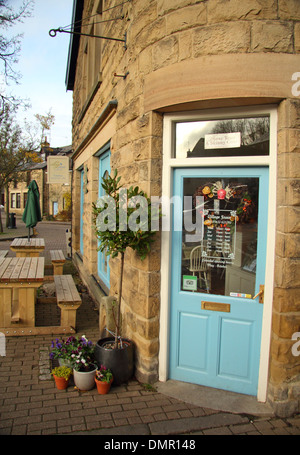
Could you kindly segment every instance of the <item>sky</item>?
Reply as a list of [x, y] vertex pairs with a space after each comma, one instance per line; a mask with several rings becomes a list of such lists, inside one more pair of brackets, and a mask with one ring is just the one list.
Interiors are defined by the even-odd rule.
[[[71, 133], [72, 107], [72, 91], [66, 92], [65, 81], [70, 34], [64, 33], [57, 33], [56, 37], [49, 37], [49, 30], [58, 28], [71, 24], [73, 0], [35, 0], [32, 16], [24, 19], [23, 23], [17, 24], [10, 28], [9, 33], [15, 35], [22, 32], [24, 36], [21, 41], [21, 50], [18, 63], [13, 67], [22, 74], [19, 85], [10, 82], [9, 92], [24, 99], [29, 99], [31, 108], [25, 112], [18, 112], [18, 122], [22, 124], [23, 116], [29, 121], [36, 122], [34, 114], [46, 115], [50, 109], [55, 118], [55, 122], [50, 131], [45, 133], [48, 141], [53, 148], [72, 144]], [[9, 0], [10, 5], [16, 10], [21, 1], [17, 0]]]

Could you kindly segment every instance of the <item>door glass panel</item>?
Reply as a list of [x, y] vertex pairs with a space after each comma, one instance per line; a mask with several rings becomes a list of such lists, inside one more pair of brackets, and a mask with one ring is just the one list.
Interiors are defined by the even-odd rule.
[[83, 215], [84, 195], [84, 170], [81, 170], [80, 177], [80, 252], [82, 256], [84, 251], [83, 234], [83, 230], [84, 226], [83, 219]]
[[[184, 178], [183, 189], [184, 194], [191, 202], [190, 211], [183, 207], [183, 212], [181, 272], [181, 289], [185, 291], [205, 293], [248, 298], [253, 297], [255, 288], [257, 248], [258, 206], [259, 178], [244, 177], [240, 178], [200, 177], [202, 178]], [[192, 212], [191, 222], [187, 222], [188, 212]]]
[[[108, 257], [106, 253], [107, 253], [107, 248], [105, 248], [101, 255], [102, 261], [102, 272], [106, 275], [107, 275], [108, 269]], [[109, 175], [109, 174], [108, 170], [106, 170], [103, 175], [103, 178], [107, 178]]]
[[[98, 265], [97, 269], [98, 275], [104, 284], [109, 288], [110, 286], [110, 275], [109, 260], [109, 256], [106, 255], [107, 250], [105, 247], [104, 251], [98, 251]], [[99, 157], [99, 182], [98, 193], [99, 197], [104, 196], [104, 190], [102, 186], [103, 178], [107, 178], [109, 174], [110, 170], [110, 150], [106, 149]], [[98, 240], [98, 244], [100, 247], [100, 243]]]
[[175, 158], [214, 157], [239, 156], [260, 156], [269, 154], [269, 117], [264, 116], [260, 117], [233, 119], [227, 119], [208, 121], [188, 121], [175, 123]]

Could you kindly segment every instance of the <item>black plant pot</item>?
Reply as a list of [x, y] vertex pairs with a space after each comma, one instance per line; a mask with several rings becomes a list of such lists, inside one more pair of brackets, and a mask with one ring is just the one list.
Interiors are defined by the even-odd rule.
[[114, 337], [109, 337], [100, 339], [96, 344], [95, 349], [95, 358], [98, 366], [103, 365], [110, 369], [111, 369], [114, 378], [113, 385], [119, 385], [128, 381], [132, 377], [134, 370], [133, 342], [130, 340], [122, 338], [123, 348], [113, 349], [105, 347], [105, 345], [108, 345], [114, 342]]

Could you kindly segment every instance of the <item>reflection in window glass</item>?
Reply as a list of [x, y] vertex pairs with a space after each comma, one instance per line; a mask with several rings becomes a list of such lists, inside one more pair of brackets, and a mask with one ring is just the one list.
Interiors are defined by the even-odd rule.
[[193, 121], [179, 122], [175, 124], [175, 158], [211, 157], [234, 156], [248, 156], [269, 155], [269, 117], [264, 117], [216, 120], [212, 121]]
[[[105, 248], [102, 253], [101, 257], [102, 263], [102, 272], [106, 275], [108, 271], [108, 263], [107, 248]], [[109, 177], [109, 173], [108, 170], [105, 170], [105, 171], [102, 178], [105, 179], [106, 179]]]
[[[200, 210], [203, 223], [203, 237], [191, 243], [191, 232], [187, 232], [183, 215], [181, 282], [182, 290], [196, 292], [232, 296], [239, 294], [249, 298], [254, 295], [256, 272], [258, 203], [259, 178], [226, 178], [212, 177], [204, 178], [184, 178], [184, 195], [193, 198], [193, 221], [195, 225], [197, 218], [196, 210]], [[199, 206], [197, 196], [203, 197], [203, 204]]]

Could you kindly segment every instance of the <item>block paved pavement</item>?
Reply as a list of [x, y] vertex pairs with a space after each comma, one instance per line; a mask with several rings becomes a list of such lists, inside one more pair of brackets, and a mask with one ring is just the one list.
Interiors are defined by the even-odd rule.
[[[66, 256], [67, 252], [66, 229], [70, 230], [71, 226], [69, 222], [43, 221], [38, 223], [36, 227], [37, 237], [45, 239], [45, 251], [39, 255], [45, 258], [45, 264], [51, 264], [50, 257], [50, 250], [55, 249], [61, 249]], [[13, 239], [17, 237], [28, 237], [28, 230], [19, 216], [18, 215], [16, 223], [17, 229], [5, 229], [5, 233], [0, 234], [0, 250], [9, 250], [7, 257], [12, 257], [16, 254], [10, 250], [10, 245]]]
[[[87, 392], [80, 392], [71, 383], [67, 390], [57, 390], [50, 373], [49, 349], [53, 336], [41, 336], [11, 337], [6, 338], [6, 355], [0, 358], [0, 435], [53, 435], [57, 434], [129, 436], [138, 435], [186, 435], [190, 437], [198, 435], [300, 435], [300, 415], [289, 418], [261, 417], [224, 412], [193, 405], [157, 392], [133, 379], [126, 384], [112, 387], [108, 395], [98, 395], [96, 388]], [[83, 302], [78, 311], [78, 335], [84, 335], [95, 343], [98, 339], [98, 313], [93, 302], [86, 293], [82, 293]], [[50, 320], [56, 325], [57, 309], [55, 304], [37, 304], [40, 321]]]
[[[98, 435], [130, 438], [135, 435], [143, 435], [147, 437], [154, 435], [164, 436], [181, 435], [192, 437], [203, 435], [300, 435], [300, 414], [289, 418], [261, 417], [225, 412], [194, 405], [158, 392], [153, 388], [143, 385], [133, 378], [127, 384], [112, 387], [108, 395], [98, 395], [96, 388], [87, 392], [79, 392], [71, 382], [67, 390], [57, 390], [50, 374], [49, 348], [55, 336], [47, 335], [40, 336], [6, 337], [6, 356], [0, 356], [0, 435]], [[84, 335], [95, 343], [98, 339], [98, 313], [92, 300], [81, 286], [83, 302], [77, 313], [77, 335]], [[56, 304], [46, 304], [38, 303], [36, 307], [36, 319], [38, 325], [58, 325], [60, 315]], [[38, 226], [39, 236], [45, 236], [46, 243], [53, 245], [57, 240], [62, 245], [65, 240], [64, 234], [65, 226], [61, 225], [59, 229], [41, 222]], [[4, 242], [0, 242], [1, 250]]]

